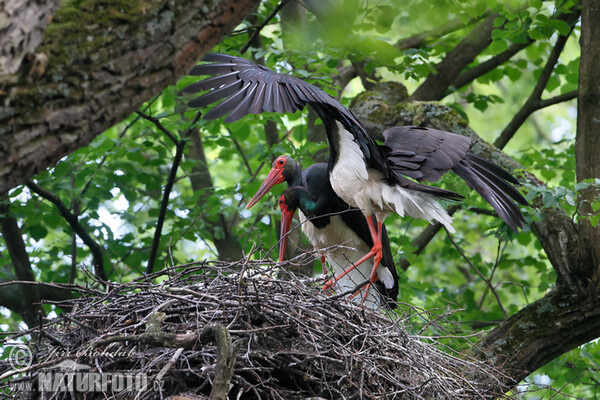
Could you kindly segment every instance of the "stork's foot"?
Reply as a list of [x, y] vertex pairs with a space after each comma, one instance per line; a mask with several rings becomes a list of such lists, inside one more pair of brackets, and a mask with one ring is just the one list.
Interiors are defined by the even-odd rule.
[[[378, 267], [382, 258], [382, 249], [380, 243], [376, 243], [371, 250], [371, 251], [364, 256], [358, 261], [346, 269], [345, 271], [326, 282], [323, 287], [323, 291], [332, 291], [335, 284], [342, 278], [351, 272], [359, 265], [371, 257], [374, 257], [374, 261], [373, 268], [369, 277], [369, 282], [350, 296], [351, 299], [360, 293], [364, 291], [363, 298], [363, 303], [368, 296], [370, 288], [378, 279], [377, 270]], [[359, 280], [355, 281], [358, 285]]]

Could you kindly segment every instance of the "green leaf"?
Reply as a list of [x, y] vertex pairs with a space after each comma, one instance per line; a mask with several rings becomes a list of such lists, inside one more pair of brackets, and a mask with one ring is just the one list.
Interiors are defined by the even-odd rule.
[[29, 227], [28, 231], [31, 236], [34, 240], [38, 241], [44, 238], [48, 235], [48, 230], [43, 226], [39, 224], [37, 224]]
[[529, 7], [535, 8], [535, 9], [539, 10], [541, 9], [543, 4], [542, 0], [530, 0], [528, 3]]
[[567, 36], [571, 30], [571, 27], [564, 21], [557, 19], [552, 19], [550, 23], [552, 27], [558, 31], [562, 36]]
[[495, 40], [490, 44], [489, 49], [492, 55], [496, 55], [508, 49], [508, 45], [506, 41], [502, 39], [503, 40]]

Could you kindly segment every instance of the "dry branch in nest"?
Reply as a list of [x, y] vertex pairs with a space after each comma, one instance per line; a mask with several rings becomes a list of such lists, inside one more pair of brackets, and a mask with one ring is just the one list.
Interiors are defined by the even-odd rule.
[[4, 394], [14, 389], [18, 383], [32, 383], [32, 398], [72, 399], [73, 392], [37, 392], [40, 378], [48, 380], [49, 372], [67, 366], [90, 373], [125, 372], [145, 377], [147, 386], [118, 391], [110, 386], [91, 388], [102, 392], [86, 393], [86, 398], [134, 398], [138, 399], [173, 398], [290, 399], [313, 397], [331, 399], [491, 399], [502, 395], [502, 373], [487, 364], [450, 351], [432, 340], [407, 333], [403, 318], [394, 312], [365, 309], [347, 299], [324, 295], [313, 279], [278, 279], [276, 265], [260, 261], [243, 260], [237, 263], [207, 262], [184, 268], [176, 268], [151, 275], [130, 283], [113, 286], [106, 294], [87, 288], [79, 298], [59, 305], [70, 308], [69, 312], [47, 321], [35, 336], [33, 365], [17, 371], [7, 369], [2, 373]]

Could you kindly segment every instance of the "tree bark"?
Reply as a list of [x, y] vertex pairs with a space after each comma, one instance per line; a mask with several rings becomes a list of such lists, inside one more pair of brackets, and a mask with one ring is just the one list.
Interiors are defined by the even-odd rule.
[[0, 77], [0, 189], [1, 193], [24, 182], [36, 173], [52, 165], [63, 156], [89, 143], [97, 135], [124, 118], [151, 97], [186, 73], [194, 63], [214, 46], [258, 4], [258, 0], [185, 0], [171, 1], [161, 0], [153, 2], [132, 1], [109, 7], [102, 1], [88, 2], [81, 8], [68, 2], [61, 3], [35, 52], [48, 60], [29, 69], [25, 63], [13, 74]]
[[[590, 0], [582, 1], [581, 52], [579, 81], [577, 131], [575, 147], [577, 181], [593, 178], [600, 178], [600, 114], [600, 74], [598, 70], [598, 61], [600, 57], [600, 27], [598, 23], [600, 16], [600, 3]], [[587, 267], [582, 265], [584, 269], [583, 273], [589, 273], [597, 288], [600, 280], [600, 222], [594, 227], [586, 217], [599, 214], [600, 210], [594, 211], [591, 203], [600, 199], [600, 187], [591, 187], [582, 192], [582, 201], [580, 202], [578, 227], [581, 231], [581, 235], [588, 240], [587, 247], [591, 250], [590, 263]]]
[[50, 21], [55, 10], [59, 4], [61, 0], [7, 0], [0, 5], [0, 76], [11, 74], [16, 72], [19, 68], [24, 58], [33, 54], [42, 39], [46, 26]]

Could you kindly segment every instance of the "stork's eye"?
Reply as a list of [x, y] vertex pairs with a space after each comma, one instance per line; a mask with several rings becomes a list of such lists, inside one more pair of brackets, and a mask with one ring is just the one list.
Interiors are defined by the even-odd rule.
[[285, 159], [284, 158], [281, 158], [277, 159], [277, 166], [278, 166], [282, 167], [285, 163]]

